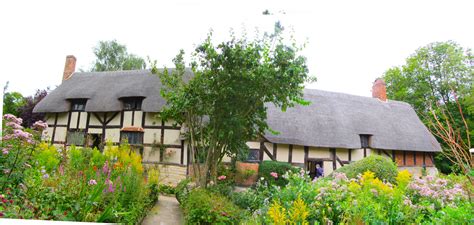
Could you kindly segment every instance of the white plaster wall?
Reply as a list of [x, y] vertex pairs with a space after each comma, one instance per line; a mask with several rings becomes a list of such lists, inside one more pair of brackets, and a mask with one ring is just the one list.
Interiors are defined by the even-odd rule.
[[[57, 124], [63, 125], [67, 125], [68, 117], [68, 113], [59, 113], [58, 115], [58, 119]], [[53, 122], [54, 124], [54, 119]]]
[[160, 156], [160, 152], [159, 147], [154, 148], [152, 147], [144, 147], [143, 156], [143, 161], [150, 162], [159, 162]]
[[141, 127], [142, 125], [142, 120], [143, 112], [141, 111], [135, 111], [134, 118], [134, 126]]
[[[55, 141], [59, 141], [63, 142], [65, 141], [67, 132], [67, 128], [65, 127], [57, 127], [56, 130], [55, 137]], [[51, 134], [52, 136], [52, 131]]]
[[277, 161], [288, 162], [289, 146], [290, 145], [282, 144], [278, 144], [277, 147]]
[[330, 175], [333, 171], [333, 162], [331, 161], [324, 161], [323, 164], [324, 176], [326, 176]]
[[106, 141], [119, 142], [120, 142], [120, 129], [106, 129]]
[[78, 116], [79, 112], [72, 112], [71, 115], [70, 123], [69, 127], [72, 129], [76, 129], [77, 128], [77, 124]]
[[[295, 145], [293, 146], [292, 155], [292, 163], [304, 163], [304, 146], [299, 146]], [[278, 156], [278, 153], [277, 154]]]
[[160, 114], [156, 113], [152, 113], [148, 112], [146, 114], [146, 119], [145, 124], [148, 125], [153, 125], [158, 126], [156, 125], [161, 125], [161, 121], [158, 116]]
[[[260, 144], [259, 142], [251, 141], [250, 142], [246, 142], [247, 146], [252, 149], [260, 149]], [[270, 147], [269, 149], [271, 149]], [[268, 149], [268, 146], [267, 147]]]
[[85, 129], [86, 126], [88, 113], [86, 112], [81, 112], [80, 116], [79, 127], [77, 128], [81, 129]]
[[161, 134], [161, 130], [159, 129], [144, 129], [144, 143], [147, 144], [160, 143]]
[[180, 132], [179, 130], [175, 130], [165, 129], [164, 134], [164, 144], [176, 145], [180, 145], [181, 143], [180, 136]]
[[308, 158], [330, 158], [330, 153], [328, 148], [323, 148], [309, 147], [308, 156]]
[[[102, 125], [93, 113], [91, 113], [89, 124], [89, 125], [100, 126]], [[97, 114], [100, 116], [102, 116], [102, 114]]]
[[170, 155], [172, 156], [165, 156], [164, 161], [166, 162], [177, 163], [179, 164], [181, 160], [180, 161], [180, 157], [181, 153], [180, 155], [181, 149], [179, 148], [168, 148], [165, 150], [169, 150], [173, 152], [174, 153]]
[[101, 134], [102, 133], [102, 129], [98, 128], [89, 128], [88, 131], [88, 133], [93, 134]]
[[[357, 161], [364, 158], [364, 149], [353, 149], [351, 155], [351, 160], [353, 161]], [[367, 153], [369, 153], [369, 149], [367, 149]], [[367, 155], [368, 157], [368, 154]]]
[[[107, 125], [120, 125], [121, 115], [120, 111]], [[110, 113], [108, 113], [107, 116], [107, 120], [108, 120], [116, 113], [114, 112]], [[140, 119], [140, 123], [141, 125], [141, 121]]]
[[125, 111], [124, 114], [123, 127], [128, 127], [133, 125], [131, 125], [132, 111]]

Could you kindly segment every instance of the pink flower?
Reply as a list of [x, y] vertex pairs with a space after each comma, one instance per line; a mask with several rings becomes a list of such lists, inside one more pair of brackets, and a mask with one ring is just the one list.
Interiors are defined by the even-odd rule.
[[277, 177], [278, 179], [278, 174], [275, 172], [271, 172], [270, 175], [276, 179]]
[[219, 176], [217, 179], [220, 180], [225, 180], [226, 178], [226, 176], [224, 175]]
[[2, 151], [3, 154], [6, 155], [9, 153], [9, 149], [7, 148], [3, 148]]
[[91, 185], [96, 185], [97, 184], [96, 180], [92, 179], [90, 180], [89, 180], [88, 184]]
[[38, 121], [37, 121], [33, 124], [33, 128], [37, 130], [41, 130], [40, 131], [45, 129], [48, 128], [48, 124], [47, 123], [40, 120]]

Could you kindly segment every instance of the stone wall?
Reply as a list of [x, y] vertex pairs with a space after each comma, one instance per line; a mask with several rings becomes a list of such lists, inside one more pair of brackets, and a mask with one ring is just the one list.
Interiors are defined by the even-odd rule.
[[[421, 177], [423, 168], [418, 166], [399, 166], [398, 169], [399, 171], [404, 170], [408, 170], [413, 176], [414, 177]], [[438, 174], [438, 169], [437, 171], [436, 167], [426, 167], [426, 175], [429, 175], [434, 176]]]
[[182, 180], [187, 178], [186, 173], [187, 169], [186, 166], [174, 165], [158, 164], [154, 165], [148, 164], [144, 164], [144, 167], [148, 168], [153, 167], [159, 169], [160, 173], [160, 184], [163, 184], [175, 186]]

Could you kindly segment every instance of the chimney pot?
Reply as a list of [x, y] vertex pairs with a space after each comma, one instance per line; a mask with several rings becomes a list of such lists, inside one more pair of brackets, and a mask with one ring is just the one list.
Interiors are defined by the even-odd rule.
[[372, 89], [372, 96], [373, 98], [377, 98], [384, 102], [387, 101], [386, 86], [386, 85], [383, 79], [382, 78], [378, 78], [374, 81]]
[[76, 60], [75, 56], [71, 55], [68, 55], [66, 58], [65, 66], [63, 76], [63, 81], [69, 79], [75, 71], [76, 64]]

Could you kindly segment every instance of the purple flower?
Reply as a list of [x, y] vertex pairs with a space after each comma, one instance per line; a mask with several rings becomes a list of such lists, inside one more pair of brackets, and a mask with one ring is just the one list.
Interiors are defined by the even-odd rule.
[[102, 171], [104, 174], [108, 173], [109, 169], [108, 165], [108, 161], [106, 161], [102, 169]]
[[49, 174], [45, 173], [43, 176], [43, 179], [48, 179], [49, 178]]
[[7, 122], [5, 125], [12, 128], [13, 129], [23, 129], [23, 127], [21, 125], [14, 122]]

